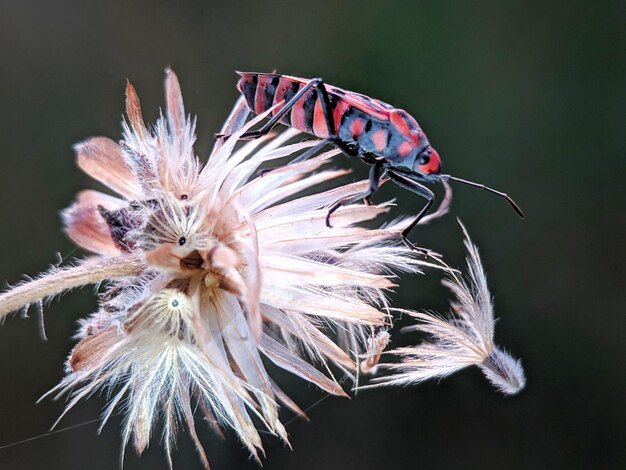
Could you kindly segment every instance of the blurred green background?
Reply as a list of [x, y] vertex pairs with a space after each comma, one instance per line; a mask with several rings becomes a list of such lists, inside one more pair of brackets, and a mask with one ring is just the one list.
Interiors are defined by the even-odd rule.
[[[374, 96], [408, 110], [418, 119], [443, 158], [445, 171], [508, 191], [526, 211], [523, 222], [499, 198], [457, 185], [451, 215], [415, 232], [414, 241], [445, 254], [452, 265], [463, 264], [461, 234], [455, 218], [461, 217], [481, 249], [497, 304], [497, 342], [524, 360], [529, 386], [519, 397], [505, 398], [493, 391], [475, 368], [443, 380], [409, 388], [363, 392], [351, 400], [327, 398], [309, 410], [310, 423], [294, 421], [287, 425], [294, 451], [266, 438], [265, 469], [492, 468], [626, 468], [626, 313], [621, 291], [626, 287], [626, 228], [624, 179], [626, 175], [626, 3], [622, 1], [572, 2], [317, 1], [313, 2], [107, 1], [1, 1], [0, 6], [0, 215], [2, 222], [0, 279], [15, 284], [23, 273], [34, 275], [54, 261], [57, 250], [65, 257], [80, 255], [62, 233], [58, 214], [80, 189], [97, 186], [76, 168], [71, 145], [94, 134], [119, 138], [125, 79], [130, 78], [140, 93], [146, 118], [153, 121], [162, 105], [163, 68], [170, 64], [179, 75], [188, 111], [198, 115], [199, 154], [206, 157], [212, 138], [236, 97], [234, 70], [277, 71], [305, 77], [323, 76], [329, 83]], [[71, 293], [46, 309], [47, 343], [39, 338], [35, 314], [26, 320], [11, 316], [0, 330], [0, 468], [119, 469], [119, 418], [97, 435], [97, 418], [106, 399], [98, 396], [80, 405], [61, 422], [62, 427], [94, 421], [47, 437], [3, 447], [45, 433], [62, 410], [63, 402], [33, 403], [60, 380], [77, 320], [96, 308], [92, 289]], [[405, 278], [393, 301], [399, 306], [446, 311], [448, 296], [436, 271], [425, 277]], [[257, 469], [231, 433], [222, 442], [201, 424], [200, 431], [214, 469]], [[325, 395], [282, 373], [277, 379], [304, 409]], [[166, 467], [157, 438], [141, 460], [128, 450], [123, 468], [149, 469]], [[377, 201], [398, 196], [398, 213], [415, 212], [424, 202], [418, 197], [387, 184]], [[181, 434], [174, 468], [198, 468], [199, 464], [187, 435]], [[354, 166], [356, 178], [366, 173], [356, 161], [337, 157], [337, 166]]]

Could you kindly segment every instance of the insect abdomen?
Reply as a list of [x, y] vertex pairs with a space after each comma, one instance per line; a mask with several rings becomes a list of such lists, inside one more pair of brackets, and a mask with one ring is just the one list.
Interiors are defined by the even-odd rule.
[[259, 114], [265, 111], [271, 107], [276, 93], [276, 89], [281, 77], [277, 75], [259, 74], [243, 74], [238, 84], [238, 88], [246, 100], [248, 106], [254, 113]]
[[[256, 114], [263, 113], [273, 106], [283, 101], [283, 106], [297, 93], [300, 88], [306, 84], [278, 74], [242, 73], [238, 88], [246, 100], [248, 107]], [[291, 110], [279, 122], [323, 139], [329, 135], [326, 122], [322, 108], [321, 98], [316, 87], [312, 87], [296, 102]], [[330, 110], [333, 114], [334, 126], [333, 133], [338, 134], [343, 115], [352, 108], [336, 95], [329, 92]], [[275, 115], [282, 107], [282, 105], [273, 111]]]

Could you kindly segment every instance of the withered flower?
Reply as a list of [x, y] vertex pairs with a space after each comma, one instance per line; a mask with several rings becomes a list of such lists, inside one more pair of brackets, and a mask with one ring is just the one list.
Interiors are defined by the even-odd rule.
[[296, 154], [318, 143], [314, 140], [288, 144], [298, 133], [292, 130], [239, 145], [236, 138], [265, 116], [247, 122], [248, 110], [240, 100], [221, 131], [233, 137], [217, 142], [205, 166], [200, 163], [193, 151], [195, 123], [185, 113], [177, 77], [168, 69], [165, 82], [166, 112], [153, 128], [144, 125], [139, 100], [133, 86], [128, 84], [124, 138], [119, 144], [105, 137], [94, 137], [76, 146], [78, 167], [120, 195], [115, 197], [92, 190], [80, 192], [75, 203], [62, 213], [68, 235], [77, 245], [95, 254], [69, 267], [57, 268], [0, 295], [0, 317], [79, 286], [104, 283], [97, 312], [82, 321], [78, 342], [67, 362], [67, 376], [49, 393], [72, 395], [67, 409], [94, 393], [107, 388], [111, 398], [104, 415], [104, 423], [118, 407], [125, 413], [124, 444], [132, 440], [137, 453], [141, 453], [155, 434], [162, 433], [168, 459], [179, 425], [186, 423], [206, 468], [209, 464], [194, 429], [193, 413], [197, 408], [215, 428], [232, 427], [255, 459], [263, 449], [257, 424], [287, 442], [288, 435], [278, 416], [279, 403], [299, 414], [304, 414], [267, 374], [263, 357], [334, 395], [346, 395], [335, 374], [356, 378], [359, 364], [365, 360], [369, 369], [376, 364], [364, 356], [368, 337], [378, 337], [389, 322], [383, 291], [393, 286], [391, 273], [399, 271], [417, 272], [420, 262], [399, 241], [402, 222], [372, 230], [356, 225], [386, 212], [388, 205], [349, 204], [333, 214], [333, 229], [325, 226], [327, 208], [339, 199], [353, 197], [368, 188], [366, 180], [299, 197], [299, 193], [348, 173], [343, 170], [322, 170], [335, 151], [258, 176], [260, 164]]
[[380, 364], [379, 367], [390, 370], [392, 374], [374, 379], [379, 385], [406, 385], [421, 382], [428, 379], [446, 376], [468, 366], [475, 365], [479, 367], [491, 383], [501, 392], [507, 395], [516, 394], [525, 387], [525, 377], [521, 362], [493, 343], [495, 322], [492, 298], [487, 286], [486, 275], [476, 246], [471, 241], [465, 228], [461, 224], [465, 237], [465, 244], [468, 254], [467, 258], [468, 274], [467, 280], [454, 270], [449, 269], [449, 278], [442, 282], [456, 295], [456, 301], [451, 304], [452, 310], [450, 318], [426, 313], [404, 311], [419, 322], [415, 325], [407, 327], [403, 331], [417, 331], [429, 335], [432, 339], [419, 345], [398, 348], [387, 353], [402, 359], [400, 363]]

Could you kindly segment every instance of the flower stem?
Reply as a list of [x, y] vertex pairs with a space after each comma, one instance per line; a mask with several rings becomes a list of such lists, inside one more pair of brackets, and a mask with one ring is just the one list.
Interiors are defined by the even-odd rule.
[[120, 256], [108, 258], [98, 257], [88, 258], [76, 266], [61, 268], [54, 268], [34, 280], [21, 284], [10, 290], [0, 295], [0, 320], [10, 313], [38, 301], [53, 297], [67, 290], [116, 278], [137, 274], [141, 271], [143, 264], [140, 258], [135, 256]]

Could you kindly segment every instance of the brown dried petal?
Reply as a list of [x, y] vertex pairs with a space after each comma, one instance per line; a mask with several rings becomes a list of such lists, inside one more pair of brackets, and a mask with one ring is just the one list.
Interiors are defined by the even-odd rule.
[[102, 364], [118, 342], [120, 337], [117, 327], [112, 327], [99, 333], [85, 337], [74, 348], [69, 358], [68, 364], [73, 372], [78, 372], [87, 368], [92, 369], [98, 367]]
[[181, 89], [177, 76], [171, 69], [167, 68], [166, 71], [165, 90], [166, 98], [166, 107], [167, 117], [171, 133], [178, 137], [182, 136], [185, 125], [185, 115]]
[[146, 129], [142, 114], [140, 101], [135, 89], [131, 83], [127, 80], [126, 93], [126, 110], [130, 123], [134, 130], [142, 140], [145, 140]]
[[139, 199], [141, 194], [141, 188], [138, 182], [134, 178], [132, 170], [125, 161], [120, 147], [117, 143], [110, 139], [105, 137], [95, 137], [74, 146], [77, 153], [77, 164], [84, 172], [107, 186], [113, 190], [129, 199]]
[[116, 199], [95, 191], [84, 191], [78, 195], [78, 202], [74, 204], [64, 211], [62, 215], [66, 227], [66, 231], [71, 240], [80, 247], [92, 252], [104, 255], [119, 255], [119, 250], [111, 237], [109, 227], [103, 218], [102, 218], [98, 209], [98, 205], [108, 207], [112, 209], [116, 207]]

